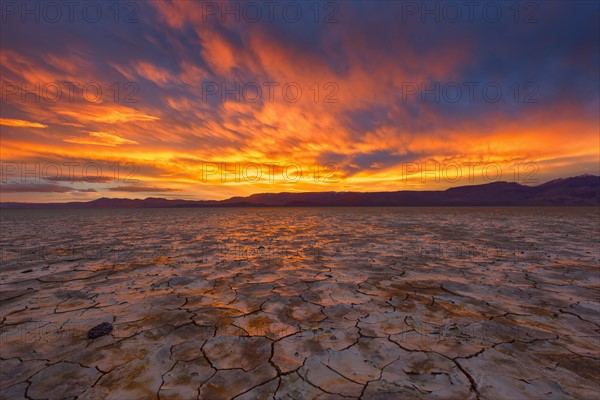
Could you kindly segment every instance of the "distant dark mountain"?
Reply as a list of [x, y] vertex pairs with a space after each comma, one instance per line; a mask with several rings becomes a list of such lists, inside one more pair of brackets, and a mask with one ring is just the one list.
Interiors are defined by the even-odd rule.
[[329, 207], [352, 206], [505, 206], [600, 205], [600, 176], [584, 175], [582, 176], [554, 180], [537, 186], [527, 186], [516, 183], [501, 182], [452, 188], [442, 191], [353, 192], [266, 193], [256, 194], [246, 197], [233, 197], [227, 200], [215, 201], [170, 200], [162, 198], [130, 199], [120, 199], [102, 198], [87, 202], [53, 203], [20, 203], [8, 202], [0, 203], [0, 208], [6, 209], [41, 208], [130, 208], [199, 207], [289, 207], [296, 206], [307, 207], [324, 206]]

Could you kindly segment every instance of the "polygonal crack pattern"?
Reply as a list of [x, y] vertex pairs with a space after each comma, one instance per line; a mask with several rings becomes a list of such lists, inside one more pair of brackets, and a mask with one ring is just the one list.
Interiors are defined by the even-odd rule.
[[[246, 221], [242, 210], [206, 211], [202, 221], [190, 213], [190, 219], [149, 217], [134, 246], [147, 249], [169, 240], [171, 251], [154, 254], [146, 252], [117, 262], [112, 258], [25, 259], [5, 253], [0, 275], [0, 399], [72, 398], [77, 399], [393, 399], [401, 398], [472, 399], [539, 398], [574, 399], [595, 398], [600, 389], [600, 315], [597, 228], [593, 211], [562, 210], [523, 223], [524, 213], [499, 209], [494, 217], [479, 211], [476, 219], [465, 212], [442, 218], [442, 211], [410, 212], [399, 210], [364, 210], [359, 220], [350, 220], [351, 211], [314, 209], [289, 213], [284, 210], [266, 211], [259, 228]], [[70, 239], [85, 245], [110, 249], [109, 238], [125, 237], [142, 224], [141, 217], [132, 216], [129, 225], [111, 223], [110, 218], [75, 221]], [[242, 258], [200, 251], [194, 244], [199, 223], [236, 239], [246, 250]], [[18, 233], [2, 237], [3, 246], [36, 246], [28, 235], [35, 226], [21, 224]], [[265, 259], [262, 239], [270, 234], [288, 247]], [[112, 332], [92, 340], [86, 337], [87, 330], [103, 322], [111, 323]], [[433, 249], [462, 247], [465, 253], [428, 254], [427, 244]], [[62, 247], [62, 238], [46, 235], [43, 246]], [[544, 254], [529, 257], [522, 249], [544, 246]], [[48, 218], [45, 228], [58, 233], [60, 223]], [[406, 246], [421, 237], [419, 248]], [[516, 238], [529, 243], [511, 247]]]

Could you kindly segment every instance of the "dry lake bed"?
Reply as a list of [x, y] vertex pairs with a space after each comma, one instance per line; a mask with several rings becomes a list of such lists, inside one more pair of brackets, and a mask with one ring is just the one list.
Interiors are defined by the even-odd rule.
[[[340, 208], [65, 210], [2, 210], [1, 226], [0, 309], [0, 399], [422, 399], [597, 399], [600, 388], [600, 213], [593, 208]], [[87, 332], [105, 322], [104, 328], [90, 338]]]

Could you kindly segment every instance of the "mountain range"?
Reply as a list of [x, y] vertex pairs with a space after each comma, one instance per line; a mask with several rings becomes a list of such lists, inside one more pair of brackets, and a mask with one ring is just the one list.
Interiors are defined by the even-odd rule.
[[102, 198], [87, 202], [47, 203], [30, 203], [8, 202], [0, 203], [1, 209], [30, 209], [51, 208], [55, 209], [76, 208], [142, 208], [191, 207], [341, 207], [368, 206], [569, 206], [600, 205], [600, 176], [583, 175], [578, 177], [562, 178], [535, 186], [528, 186], [513, 182], [496, 182], [479, 185], [462, 186], [436, 191], [411, 191], [407, 190], [390, 192], [338, 192], [268, 193], [255, 194], [245, 197], [234, 197], [224, 200], [186, 200], [155, 198], [136, 199]]

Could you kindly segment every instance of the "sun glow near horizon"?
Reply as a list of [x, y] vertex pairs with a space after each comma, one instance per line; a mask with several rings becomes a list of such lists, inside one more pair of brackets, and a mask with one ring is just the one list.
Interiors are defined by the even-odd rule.
[[[8, 13], [2, 27], [2, 144], [2, 201], [67, 201], [111, 197], [159, 196], [201, 199], [217, 199], [263, 192], [302, 191], [386, 191], [410, 189], [431, 190], [498, 180], [535, 184], [559, 177], [599, 173], [598, 66], [598, 26], [592, 21], [598, 7], [568, 7], [559, 2], [546, 2], [536, 24], [517, 24], [508, 17], [496, 24], [463, 22], [455, 24], [402, 17], [402, 24], [381, 17], [375, 30], [370, 21], [384, 14], [403, 15], [400, 6], [386, 3], [387, 11], [360, 3], [340, 3], [335, 22], [319, 23], [307, 17], [295, 23], [284, 20], [251, 22], [243, 18], [216, 18], [203, 14], [200, 2], [151, 2], [139, 5], [136, 23], [125, 24], [103, 19], [88, 32], [84, 21], [27, 25]], [[563, 35], [558, 28], [566, 11], [582, 15], [579, 31]], [[499, 26], [510, 26], [505, 41], [520, 40], [519, 45], [487, 47]], [[103, 46], [98, 32], [120, 36], [111, 52]], [[23, 47], [24, 37], [36, 34], [37, 44]], [[539, 53], [535, 58], [521, 59], [533, 47]], [[407, 33], [420, 33], [420, 39], [413, 39]]]

